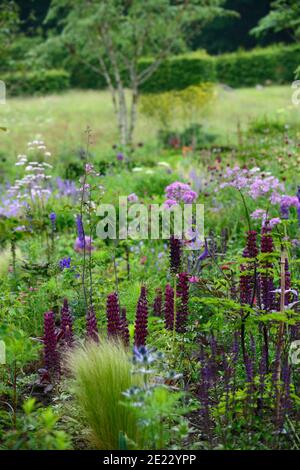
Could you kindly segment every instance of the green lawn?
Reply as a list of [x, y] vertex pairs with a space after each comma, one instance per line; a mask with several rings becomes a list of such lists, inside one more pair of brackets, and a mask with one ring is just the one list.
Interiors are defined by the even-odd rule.
[[[71, 153], [85, 144], [84, 131], [88, 124], [92, 129], [94, 138], [93, 148], [96, 154], [106, 153], [117, 140], [116, 125], [109, 94], [105, 91], [78, 91], [74, 90], [61, 95], [41, 97], [8, 99], [6, 105], [0, 106], [0, 126], [7, 126], [7, 133], [1, 132], [1, 154], [11, 158], [25, 151], [27, 142], [36, 138], [43, 138], [51, 151], [56, 158], [63, 158], [65, 154]], [[300, 120], [300, 110], [294, 107], [291, 102], [292, 90], [289, 86], [276, 86], [260, 89], [243, 89], [226, 91], [219, 86], [217, 96], [209, 111], [205, 111], [200, 119], [205, 127], [214, 133], [218, 134], [220, 143], [236, 142], [237, 134], [237, 124], [239, 120], [244, 131], [250, 120], [256, 117], [279, 117], [288, 123], [298, 124]], [[140, 117], [135, 137], [137, 141], [149, 142], [153, 141], [157, 131], [157, 123], [147, 120], [144, 116]]]

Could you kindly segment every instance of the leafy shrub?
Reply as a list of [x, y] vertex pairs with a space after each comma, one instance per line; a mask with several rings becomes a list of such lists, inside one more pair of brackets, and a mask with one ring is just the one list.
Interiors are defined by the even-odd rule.
[[172, 91], [156, 94], [146, 94], [141, 97], [141, 112], [148, 117], [153, 119], [159, 123], [163, 128], [168, 128], [173, 121], [180, 117], [185, 121], [183, 122], [195, 121], [201, 112], [213, 99], [215, 95], [214, 85], [211, 83], [201, 83], [196, 85], [190, 86], [183, 90]]
[[184, 131], [180, 132], [164, 130], [161, 130], [158, 135], [159, 140], [166, 149], [171, 147], [176, 148], [184, 146], [191, 146], [194, 148], [200, 148], [206, 145], [210, 144], [215, 141], [216, 135], [207, 132], [203, 130], [203, 126], [199, 124], [195, 123], [187, 127]]
[[69, 88], [69, 73], [63, 70], [39, 70], [41, 71], [25, 72], [17, 72], [7, 73], [2, 76], [2, 80], [6, 83], [7, 93], [10, 95], [27, 95], [55, 93], [65, 90]]
[[78, 349], [71, 354], [69, 362], [71, 371], [74, 376], [75, 393], [79, 405], [82, 409], [92, 433], [92, 441], [98, 449], [119, 449], [121, 436], [126, 436], [128, 440], [138, 441], [137, 422], [134, 412], [122, 404], [123, 398], [122, 393], [138, 382], [138, 377], [132, 374], [132, 367], [127, 353], [120, 344], [101, 339], [101, 344], [92, 343]]
[[163, 195], [165, 187], [173, 181], [174, 175], [166, 172], [157, 172], [157, 171], [152, 174], [147, 173], [141, 174], [136, 176], [133, 188], [135, 193], [140, 196], [144, 196]]
[[53, 411], [51, 408], [36, 409], [35, 404], [35, 400], [32, 398], [26, 401], [23, 405], [24, 414], [17, 419], [17, 428], [14, 430], [4, 434], [1, 448], [13, 450], [63, 450], [70, 449], [70, 442], [67, 434], [63, 431], [57, 430], [56, 426], [59, 418]]
[[272, 135], [277, 135], [278, 133], [282, 133], [286, 132], [286, 123], [281, 119], [262, 117], [255, 119], [251, 121], [248, 127], [248, 135], [254, 134], [265, 135], [267, 134]]
[[[143, 93], [160, 93], [172, 90], [181, 90], [193, 85], [197, 85], [203, 82], [215, 82], [217, 79], [214, 59], [202, 51], [198, 51], [184, 55], [178, 55], [171, 58], [163, 63], [156, 72], [152, 75], [150, 79], [143, 84], [142, 89]], [[140, 62], [140, 69], [142, 70], [151, 63], [151, 59], [145, 59]]]
[[300, 48], [298, 44], [291, 46], [275, 46], [262, 49], [256, 49], [250, 52], [240, 51], [234, 53], [221, 55], [216, 58], [216, 72], [218, 81], [234, 87], [253, 86], [257, 84], [264, 84], [268, 82], [279, 83], [286, 83], [291, 82], [294, 78], [296, 69], [300, 62]]

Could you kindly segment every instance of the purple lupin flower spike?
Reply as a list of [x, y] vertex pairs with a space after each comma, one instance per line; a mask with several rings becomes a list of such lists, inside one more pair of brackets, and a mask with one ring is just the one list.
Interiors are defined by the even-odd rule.
[[[240, 270], [241, 270], [240, 283], [240, 300], [241, 304], [251, 304], [253, 299], [254, 279], [252, 272], [248, 272], [249, 270], [253, 270], [253, 263], [248, 263], [244, 265], [241, 265]], [[243, 257], [252, 259], [256, 258], [258, 254], [257, 241], [257, 233], [254, 231], [248, 231], [247, 235], [247, 239], [246, 246], [243, 252]]]
[[210, 433], [210, 423], [211, 425], [210, 416], [210, 401], [209, 392], [211, 388], [211, 373], [210, 366], [208, 362], [206, 357], [202, 354], [202, 358], [200, 359], [201, 367], [200, 382], [199, 386], [198, 393], [200, 404], [200, 415], [203, 420], [204, 428], [208, 437]]
[[77, 231], [78, 237], [78, 241], [80, 244], [80, 248], [84, 249], [85, 245], [85, 235], [84, 230], [83, 223], [81, 215], [77, 215], [76, 220]]
[[265, 382], [267, 370], [267, 357], [265, 348], [263, 347], [262, 349], [258, 372], [259, 372], [259, 409], [262, 410], [263, 406], [264, 398], [265, 386]]
[[165, 325], [166, 329], [173, 330], [174, 326], [174, 291], [172, 287], [168, 284], [167, 285], [165, 289], [165, 302], [164, 307], [165, 321]]
[[[272, 270], [272, 263], [268, 262], [263, 262], [262, 266], [265, 272], [261, 274], [260, 279], [260, 286], [263, 308], [268, 311], [274, 309], [275, 305], [274, 288], [274, 284], [272, 272], [269, 271]], [[272, 253], [274, 250], [273, 239], [271, 233], [271, 229], [268, 223], [266, 222], [262, 230], [261, 247], [261, 253]]]
[[59, 372], [59, 357], [57, 349], [57, 339], [55, 329], [55, 320], [53, 311], [49, 311], [44, 314], [44, 335], [43, 339], [44, 343], [44, 356], [45, 368], [55, 372]]
[[178, 276], [177, 291], [177, 295], [178, 303], [176, 317], [176, 332], [184, 332], [186, 328], [187, 318], [188, 320], [188, 312], [189, 290], [189, 277], [188, 273], [179, 273]]
[[87, 338], [97, 342], [99, 341], [98, 328], [96, 315], [93, 306], [91, 306], [88, 311], [86, 318], [86, 330]]
[[247, 266], [243, 265], [242, 264], [240, 268], [241, 274], [239, 283], [240, 295], [240, 300], [241, 304], [250, 304], [252, 300], [253, 277], [246, 272], [247, 270]]
[[174, 236], [171, 236], [170, 241], [170, 269], [171, 273], [176, 274], [180, 271], [181, 261], [181, 241], [178, 239], [174, 238]]
[[135, 325], [134, 341], [135, 347], [146, 346], [146, 340], [148, 333], [148, 304], [146, 294], [146, 287], [142, 286], [140, 295], [137, 306]]
[[122, 339], [125, 346], [126, 347], [128, 347], [130, 344], [130, 337], [128, 325], [128, 322], [126, 314], [126, 309], [124, 306], [121, 310], [121, 314], [122, 332]]
[[61, 310], [61, 328], [63, 333], [63, 337], [65, 341], [65, 342], [69, 347], [72, 346], [73, 340], [74, 342], [73, 333], [73, 319], [71, 314], [70, 311], [67, 299], [64, 299], [63, 304], [63, 306]]
[[107, 332], [109, 337], [114, 337], [121, 336], [122, 332], [122, 327], [120, 313], [118, 296], [117, 293], [110, 293], [107, 298], [107, 306], [106, 310], [107, 318]]
[[157, 294], [154, 300], [153, 307], [153, 315], [157, 317], [161, 317], [162, 315], [162, 292], [160, 288], [156, 290]]
[[238, 363], [240, 344], [240, 332], [236, 330], [234, 333], [234, 338], [232, 346], [233, 360], [234, 364]]
[[[287, 257], [285, 260], [285, 290], [290, 290], [291, 288], [291, 274], [289, 270], [289, 265]], [[287, 306], [291, 301], [291, 294], [292, 293], [288, 292], [286, 293], [285, 294], [285, 305]]]
[[256, 258], [258, 254], [257, 241], [257, 232], [252, 230], [253, 231], [248, 231], [247, 236], [247, 241], [246, 246], [243, 252], [243, 256], [247, 258]]

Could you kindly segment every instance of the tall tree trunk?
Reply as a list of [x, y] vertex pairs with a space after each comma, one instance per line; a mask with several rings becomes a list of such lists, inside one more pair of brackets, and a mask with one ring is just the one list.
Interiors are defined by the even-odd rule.
[[122, 146], [126, 146], [128, 143], [128, 123], [127, 108], [125, 92], [124, 88], [122, 86], [118, 86], [118, 125], [120, 137], [120, 142]]
[[131, 105], [129, 121], [128, 141], [128, 145], [132, 143], [133, 135], [135, 129], [137, 118], [137, 109], [139, 96], [137, 84], [134, 84], [131, 93]]

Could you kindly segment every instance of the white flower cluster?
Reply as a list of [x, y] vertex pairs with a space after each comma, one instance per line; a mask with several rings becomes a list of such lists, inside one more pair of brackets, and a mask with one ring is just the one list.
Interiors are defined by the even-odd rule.
[[[23, 200], [29, 203], [40, 202], [47, 200], [51, 193], [50, 189], [47, 187], [47, 183], [53, 176], [46, 174], [49, 169], [52, 169], [52, 165], [46, 162], [28, 161], [28, 157], [24, 154], [20, 154], [17, 158], [16, 166], [25, 166], [24, 170], [25, 174], [22, 179], [16, 179], [14, 184], [9, 188], [8, 192], [9, 196], [16, 198], [18, 200]], [[28, 144], [28, 148], [32, 149], [36, 148], [37, 150], [42, 151], [44, 156], [52, 155], [46, 149], [43, 141], [33, 141]]]

